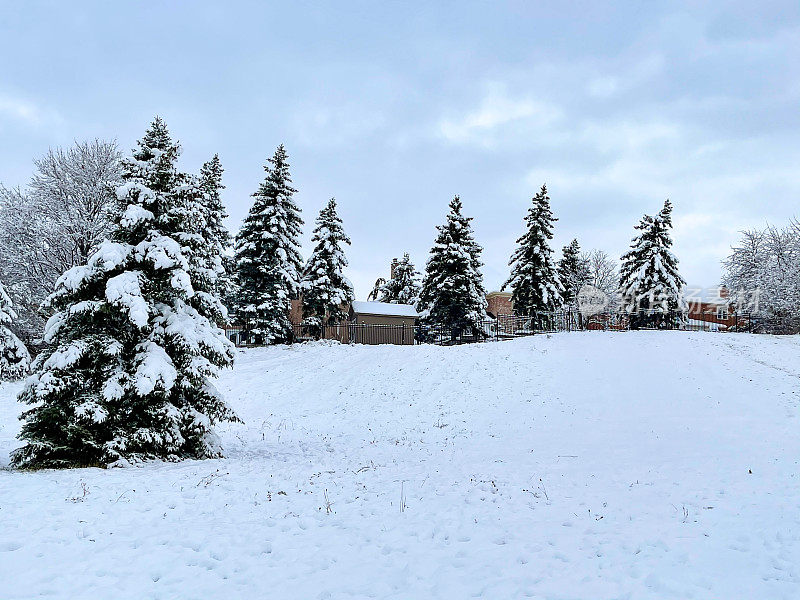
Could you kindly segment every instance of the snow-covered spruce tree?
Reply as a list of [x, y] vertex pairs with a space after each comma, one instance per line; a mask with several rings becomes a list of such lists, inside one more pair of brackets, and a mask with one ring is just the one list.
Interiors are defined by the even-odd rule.
[[12, 301], [6, 292], [0, 280], [0, 381], [18, 379], [27, 373], [30, 365], [30, 356], [25, 346], [10, 329], [17, 317]]
[[343, 245], [351, 243], [349, 238], [345, 235], [340, 218], [337, 213], [335, 199], [331, 198], [328, 203], [320, 212], [315, 224], [312, 240], [315, 246], [306, 266], [301, 284], [303, 304], [303, 315], [306, 322], [326, 324], [338, 322], [346, 318], [346, 305], [354, 300], [354, 291], [351, 283], [342, 273], [348, 263], [344, 253]]
[[228, 315], [227, 319], [229, 323], [240, 323], [237, 312], [239, 295], [239, 288], [236, 275], [236, 264], [235, 257], [231, 254], [226, 252], [222, 258], [224, 274], [219, 285], [219, 294], [222, 304], [227, 310]]
[[207, 236], [207, 224], [205, 204], [205, 195], [198, 177], [183, 173], [176, 173], [175, 184], [172, 193], [173, 197], [172, 215], [180, 227], [171, 234], [180, 245], [182, 253], [186, 260], [185, 270], [189, 276], [195, 293], [193, 297], [193, 303], [204, 302], [201, 313], [208, 316], [217, 324], [224, 323], [226, 312], [219, 299], [216, 288], [222, 269], [222, 260], [214, 241]]
[[383, 293], [382, 290], [383, 286], [386, 285], [387, 281], [384, 277], [380, 277], [374, 282], [373, 288], [370, 292], [367, 297], [367, 301], [377, 301], [381, 298]]
[[572, 309], [576, 309], [578, 293], [583, 286], [588, 283], [590, 278], [589, 265], [587, 258], [583, 256], [577, 239], [573, 239], [570, 244], [562, 248], [562, 257], [559, 261], [557, 271], [559, 279], [563, 287], [563, 301], [566, 307]]
[[278, 343], [291, 341], [292, 325], [289, 319], [291, 300], [297, 297], [302, 273], [302, 258], [300, 252], [300, 239], [303, 222], [293, 196], [296, 191], [292, 186], [287, 154], [282, 144], [264, 166], [267, 176], [253, 196], [254, 202], [236, 238], [236, 271], [238, 288], [237, 317], [255, 343]]
[[685, 282], [678, 273], [678, 259], [671, 253], [672, 240], [670, 236], [672, 205], [667, 199], [662, 210], [655, 216], [645, 215], [635, 227], [641, 233], [632, 240], [631, 249], [621, 257], [622, 264], [620, 268], [620, 292], [623, 311], [634, 315], [632, 325], [636, 327], [645, 325], [668, 326], [668, 321], [663, 314], [677, 311], [683, 307], [682, 292]]
[[227, 271], [225, 258], [226, 252], [231, 244], [231, 236], [224, 224], [224, 219], [228, 216], [222, 202], [220, 191], [226, 187], [222, 184], [223, 169], [219, 157], [216, 153], [212, 159], [202, 165], [198, 182], [201, 193], [201, 201], [204, 224], [201, 234], [206, 241], [209, 266], [215, 271], [216, 277], [212, 287], [220, 298], [226, 294], [231, 284], [230, 279], [232, 274]]
[[204, 163], [199, 176], [181, 173], [176, 175], [175, 193], [179, 196], [174, 211], [183, 224], [182, 230], [174, 235], [179, 242], [188, 261], [187, 271], [197, 292], [196, 301], [207, 300], [203, 314], [207, 314], [219, 327], [227, 323], [227, 309], [221, 301], [230, 286], [230, 278], [225, 266], [226, 251], [230, 245], [230, 236], [223, 223], [226, 213], [220, 197], [220, 190], [225, 188], [221, 183], [223, 170], [216, 154], [212, 160]]
[[512, 300], [515, 313], [521, 315], [531, 315], [539, 311], [553, 311], [562, 305], [562, 286], [551, 257], [552, 253], [549, 243], [553, 236], [553, 224], [557, 220], [552, 214], [545, 184], [541, 189], [532, 199], [532, 204], [525, 218], [526, 231], [517, 241], [518, 246], [512, 255], [509, 264], [512, 268], [510, 278], [503, 284], [502, 289], [510, 287], [512, 291]]
[[213, 426], [216, 421], [237, 419], [211, 383], [219, 368], [233, 364], [233, 346], [212, 322], [221, 308], [202, 280], [194, 277], [192, 248], [178, 242], [197, 226], [185, 221], [194, 211], [181, 188], [181, 177], [174, 166], [180, 149], [171, 140], [163, 120], [156, 118], [125, 164], [124, 183], [116, 190], [121, 206], [112, 234], [84, 264], [67, 271], [58, 281], [48, 303], [54, 312], [44, 332], [50, 348], [37, 357], [32, 375], [20, 395], [20, 401], [34, 406], [21, 415], [24, 422], [19, 438], [27, 443], [11, 455], [14, 466], [28, 468], [103, 465], [155, 458], [170, 459], [215, 457], [222, 453]]
[[404, 253], [402, 260], [393, 265], [393, 270], [392, 277], [381, 286], [379, 292], [378, 300], [382, 302], [401, 304], [415, 305], [419, 298], [420, 291], [419, 274], [416, 270], [414, 265], [411, 261], [408, 253]]
[[481, 269], [481, 246], [475, 241], [471, 225], [472, 218], [463, 216], [461, 199], [456, 195], [449, 205], [450, 210], [443, 225], [437, 226], [438, 233], [426, 265], [418, 305], [424, 325], [446, 328], [456, 332], [469, 328], [480, 330], [481, 323], [486, 317], [487, 302]]

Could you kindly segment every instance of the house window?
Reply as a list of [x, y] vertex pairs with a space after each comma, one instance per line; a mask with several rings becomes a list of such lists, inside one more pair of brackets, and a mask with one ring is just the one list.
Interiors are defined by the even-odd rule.
[[727, 307], [725, 307], [721, 306], [717, 308], [717, 319], [722, 320], [727, 320], [728, 318], [728, 312]]

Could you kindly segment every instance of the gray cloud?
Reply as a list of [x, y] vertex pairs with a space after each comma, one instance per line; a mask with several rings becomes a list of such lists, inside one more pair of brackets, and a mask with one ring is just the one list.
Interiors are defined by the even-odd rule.
[[278, 143], [286, 143], [308, 223], [329, 196], [336, 196], [352, 240], [350, 274], [362, 298], [393, 257], [407, 250], [421, 267], [449, 199], [458, 192], [485, 248], [487, 285], [499, 286], [532, 193], [547, 181], [557, 217], [556, 248], [577, 236], [584, 247], [601, 247], [616, 257], [625, 250], [641, 213], [657, 211], [667, 196], [676, 204], [676, 250], [686, 279], [708, 286], [719, 278], [719, 262], [741, 228], [790, 219], [796, 211], [800, 84], [800, 17], [797, 3], [726, 3], [724, 7], [669, 3], [610, 5], [580, 3], [564, 7], [483, 4], [349, 6], [319, 3], [312, 7], [241, 2], [222, 7], [211, 2], [196, 4], [190, 14], [180, 8], [98, 4], [92, 8], [27, 5], [0, 15], [0, 53], [18, 58], [4, 67], [4, 83], [37, 108], [30, 113], [0, 99], [0, 119], [51, 109], [64, 120], [58, 128], [6, 126], [0, 156], [0, 182], [25, 183], [31, 159], [51, 145], [94, 136], [117, 137], [124, 147], [132, 146], [154, 113], [162, 114], [183, 144], [185, 168], [197, 168], [209, 155], [219, 151], [226, 169], [226, 199], [234, 225], [243, 217], [262, 174], [261, 165]]

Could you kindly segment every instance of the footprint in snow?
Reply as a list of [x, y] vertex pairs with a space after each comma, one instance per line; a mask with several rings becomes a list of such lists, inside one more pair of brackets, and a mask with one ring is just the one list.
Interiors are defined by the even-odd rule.
[[10, 552], [18, 550], [22, 548], [22, 544], [18, 542], [14, 541], [8, 541], [0, 544], [0, 551], [5, 552]]

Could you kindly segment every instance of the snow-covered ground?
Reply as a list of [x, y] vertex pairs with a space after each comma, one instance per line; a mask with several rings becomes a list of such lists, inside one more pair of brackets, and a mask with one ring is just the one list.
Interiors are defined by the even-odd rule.
[[[800, 597], [800, 342], [799, 338], [684, 332], [585, 333], [535, 337], [511, 342], [447, 348], [307, 345], [241, 352], [235, 370], [224, 377], [220, 386], [245, 423], [221, 427], [227, 459], [107, 470], [89, 469], [27, 473], [0, 471], [0, 599], [26, 598], [423, 599], [610, 598], [787, 599]], [[14, 395], [20, 385], [0, 386], [0, 461], [6, 465], [18, 428]]]

